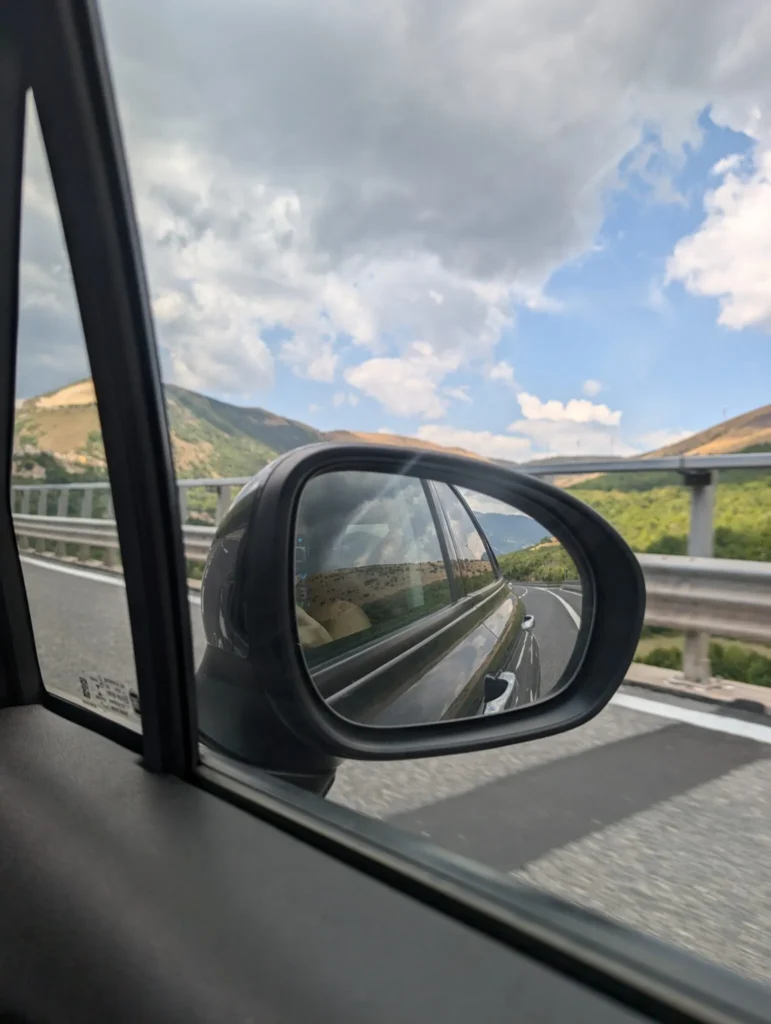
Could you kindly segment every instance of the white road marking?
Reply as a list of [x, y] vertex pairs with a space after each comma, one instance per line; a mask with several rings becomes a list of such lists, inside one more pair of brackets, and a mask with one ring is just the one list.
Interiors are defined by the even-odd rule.
[[518, 658], [517, 663], [515, 667], [515, 671], [519, 668], [525, 653], [528, 643], [524, 642], [521, 649], [520, 654]]
[[617, 706], [681, 722], [709, 730], [742, 737], [764, 743], [771, 743], [771, 726], [718, 715], [713, 712], [702, 711], [628, 694], [617, 693], [610, 702]]
[[[713, 712], [702, 711], [624, 693], [617, 693], [609, 702], [615, 706], [653, 715], [713, 731], [771, 744], [771, 726], [718, 715]], [[23, 563], [101, 583], [125, 588], [124, 580], [120, 577], [103, 574], [78, 567], [32, 558], [28, 556], [19, 556]], [[200, 595], [189, 593], [189, 600], [193, 603], [200, 605]], [[575, 622], [580, 627], [580, 620], [569, 606], [565, 605]], [[524, 643], [517, 664], [517, 669], [527, 648]], [[559, 596], [550, 590], [551, 594], [565, 604]]]
[[550, 589], [544, 588], [545, 592], [549, 593], [564, 606], [577, 629], [580, 629], [581, 624], [581, 620], [571, 605], [554, 590]]
[[[23, 555], [19, 555], [22, 563], [40, 567], [53, 571], [109, 585], [125, 588], [125, 582], [123, 577], [89, 570], [76, 566], [62, 564], [42, 559], [38, 559]], [[188, 597], [191, 603], [201, 605], [201, 595], [189, 592]]]

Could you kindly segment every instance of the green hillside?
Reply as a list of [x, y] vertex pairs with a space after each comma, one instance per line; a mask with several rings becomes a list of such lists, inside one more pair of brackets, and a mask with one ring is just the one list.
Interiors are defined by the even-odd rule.
[[[690, 494], [687, 487], [676, 483], [677, 475], [669, 473], [634, 474], [614, 473], [571, 486], [571, 492], [594, 508], [615, 526], [636, 552], [686, 554], [690, 517]], [[771, 561], [771, 472], [760, 470], [735, 470], [720, 474], [715, 509], [715, 555], [719, 557]]]
[[578, 579], [578, 573], [574, 563], [562, 545], [554, 541], [550, 541], [500, 556], [498, 560], [504, 575], [511, 580], [524, 583], [531, 582], [540, 582], [553, 583]]
[[[302, 423], [284, 418], [264, 409], [237, 407], [169, 384], [165, 389], [176, 471], [179, 478], [245, 476], [252, 475], [282, 452], [323, 439], [320, 432]], [[35, 480], [52, 483], [105, 479], [106, 465], [99, 418], [91, 381], [85, 380], [20, 403], [16, 411], [14, 463], [14, 483]]]

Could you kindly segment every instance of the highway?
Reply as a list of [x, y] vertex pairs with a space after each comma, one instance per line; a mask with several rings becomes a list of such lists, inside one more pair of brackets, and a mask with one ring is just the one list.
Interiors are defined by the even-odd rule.
[[538, 643], [541, 665], [541, 679], [542, 695], [546, 696], [552, 689], [562, 674], [574, 649], [577, 640], [581, 611], [581, 594], [558, 586], [550, 586], [523, 584], [513, 584], [512, 589], [524, 602], [526, 614], [533, 614], [535, 621], [533, 632]]
[[[448, 848], [761, 980], [771, 977], [771, 766], [771, 729], [762, 719], [680, 699], [658, 698], [626, 687], [597, 718], [572, 732], [530, 744], [460, 756], [387, 763], [348, 763], [342, 767], [329, 798], [429, 838]], [[120, 578], [24, 557], [24, 571], [43, 676], [48, 687], [82, 700], [82, 680], [113, 680], [127, 689], [135, 684], [125, 591]], [[543, 638], [551, 614], [567, 638], [572, 618], [557, 596], [578, 612], [580, 596], [529, 588], [524, 598], [536, 617], [536, 635]], [[199, 605], [193, 597], [190, 604], [197, 658], [203, 643]], [[553, 667], [562, 654], [543, 641], [542, 657]]]

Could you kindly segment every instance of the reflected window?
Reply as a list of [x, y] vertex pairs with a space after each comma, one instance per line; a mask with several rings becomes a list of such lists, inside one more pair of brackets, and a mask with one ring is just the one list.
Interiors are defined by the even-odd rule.
[[451, 602], [450, 582], [439, 538], [424, 484], [417, 479], [372, 473], [347, 472], [321, 475], [310, 481], [301, 497], [296, 532], [296, 598], [299, 634], [309, 661], [316, 662], [353, 649], [401, 629]]
[[484, 540], [481, 534], [462, 501], [449, 485], [438, 482], [435, 487], [451, 533], [457, 555], [457, 568], [466, 594], [475, 592], [490, 584], [496, 577], [496, 572]]

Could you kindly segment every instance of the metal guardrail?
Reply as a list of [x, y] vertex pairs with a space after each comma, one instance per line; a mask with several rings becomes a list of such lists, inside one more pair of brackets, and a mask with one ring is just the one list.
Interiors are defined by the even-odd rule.
[[[639, 559], [644, 573], [647, 591], [645, 623], [686, 631], [692, 631], [758, 642], [771, 642], [771, 563], [661, 555], [640, 555]], [[25, 540], [43, 540], [54, 543], [115, 549], [119, 546], [116, 523], [112, 520], [23, 515], [16, 515], [15, 520], [17, 535]], [[183, 529], [185, 556], [192, 561], [205, 561], [215, 531], [213, 527], [185, 525]], [[566, 586], [574, 590], [577, 584], [567, 580]]]
[[669, 471], [685, 474], [742, 469], [771, 469], [771, 452], [763, 452], [706, 456], [666, 456], [653, 458], [595, 459], [556, 459], [548, 462], [523, 464], [503, 463], [511, 468], [539, 477], [602, 473]]
[[765, 643], [771, 642], [771, 563], [709, 558], [690, 558], [686, 556], [642, 555], [638, 558], [644, 571], [647, 595], [645, 620], [647, 624], [685, 631]]
[[[675, 566], [676, 556], [641, 556], [649, 589], [649, 623], [685, 630], [683, 669], [686, 680], [705, 681], [709, 676], [708, 642], [710, 633], [750, 640], [771, 640], [771, 631], [759, 620], [769, 612], [762, 569], [752, 577], [763, 590], [754, 595], [745, 587], [739, 600], [736, 579], [726, 591], [726, 602], [721, 605], [722, 581], [726, 583], [727, 560], [713, 558], [713, 517], [718, 472], [739, 469], [771, 469], [771, 452], [707, 456], [676, 456], [630, 459], [561, 459], [524, 465], [498, 460], [502, 465], [533, 476], [546, 478], [602, 473], [667, 471], [679, 474], [691, 493], [691, 519], [686, 558], [681, 563], [705, 562], [705, 569], [692, 569], [680, 577]], [[89, 546], [104, 548], [106, 564], [114, 563], [118, 546], [116, 536], [107, 544], [108, 527], [102, 525], [113, 520], [109, 482], [94, 482], [62, 485], [33, 483], [13, 487], [17, 526], [23, 519], [25, 531], [43, 531], [46, 527], [28, 522], [33, 519], [76, 519], [70, 516], [72, 494], [80, 494], [80, 500], [74, 499], [77, 518], [95, 526], [88, 536], [100, 538], [72, 540], [74, 527], [69, 526], [55, 538], [36, 532], [19, 533], [33, 542], [38, 538], [57, 541], [56, 554], [63, 554], [65, 543], [81, 544], [80, 560], [88, 559]], [[250, 477], [178, 480], [180, 515], [184, 526], [186, 555], [190, 560], [203, 561], [213, 528], [222, 519], [234, 496], [234, 489], [249, 483]], [[207, 489], [216, 493], [209, 525], [195, 526], [187, 522], [192, 490]], [[107, 496], [103, 519], [93, 519], [94, 505], [100, 491]], [[766, 563], [733, 563], [748, 566], [751, 576], [756, 565], [766, 571]], [[48, 516], [51, 496], [56, 495], [56, 516]], [[683, 603], [696, 600], [700, 611]], [[669, 569], [656, 561], [663, 558], [668, 559]], [[709, 597], [711, 585], [716, 591]]]
[[[120, 547], [116, 521], [109, 519], [87, 519], [72, 517], [59, 517], [17, 514], [13, 517], [17, 536], [25, 541], [40, 540], [55, 543], [59, 547], [58, 554], [65, 554], [60, 546], [72, 544], [87, 548], [100, 548], [118, 551]], [[189, 561], [204, 562], [207, 556], [215, 533], [215, 527], [186, 525], [182, 528], [185, 556]]]

